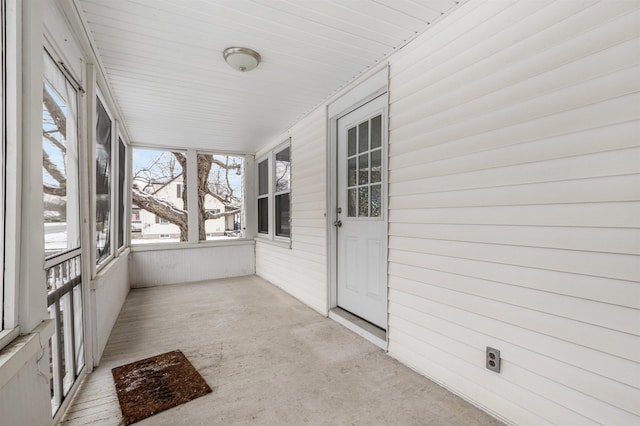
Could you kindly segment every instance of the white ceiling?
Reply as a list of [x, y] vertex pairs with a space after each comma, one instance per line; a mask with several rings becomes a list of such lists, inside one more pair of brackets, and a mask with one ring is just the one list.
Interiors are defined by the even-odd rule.
[[[277, 136], [353, 79], [385, 59], [394, 51], [427, 29], [431, 23], [459, 2], [452, 0], [80, 0], [80, 4], [133, 143], [158, 146], [205, 148], [239, 152], [254, 152], [268, 140]], [[222, 51], [231, 46], [249, 47], [261, 53], [262, 62], [257, 69], [246, 73], [235, 71], [224, 62]]]

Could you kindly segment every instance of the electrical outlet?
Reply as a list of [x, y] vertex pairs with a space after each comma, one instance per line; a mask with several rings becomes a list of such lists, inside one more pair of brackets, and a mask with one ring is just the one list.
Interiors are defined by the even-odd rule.
[[486, 347], [486, 368], [499, 373], [500, 371], [500, 351], [497, 349], [489, 347]]

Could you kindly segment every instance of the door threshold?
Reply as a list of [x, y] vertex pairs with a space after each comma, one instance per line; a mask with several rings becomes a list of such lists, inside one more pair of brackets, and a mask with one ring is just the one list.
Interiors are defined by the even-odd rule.
[[335, 307], [329, 311], [329, 317], [382, 349], [386, 351], [387, 349], [386, 331], [381, 329], [353, 314], [338, 307]]

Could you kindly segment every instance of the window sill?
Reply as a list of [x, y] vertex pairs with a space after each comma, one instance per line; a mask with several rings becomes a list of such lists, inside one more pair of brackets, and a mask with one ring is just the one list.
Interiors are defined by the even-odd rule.
[[197, 243], [190, 243], [186, 242], [178, 243], [166, 243], [150, 244], [132, 245], [130, 248], [132, 252], [141, 252], [152, 251], [171, 250], [182, 249], [186, 250], [210, 247], [218, 247], [240, 245], [249, 245], [254, 244], [254, 239], [238, 239], [219, 241], [205, 241]]
[[44, 321], [29, 334], [17, 337], [6, 347], [0, 353], [0, 389], [4, 387], [11, 379], [15, 377], [28, 361], [35, 356], [48, 345], [48, 341], [54, 332], [54, 321], [50, 319]]
[[0, 351], [11, 343], [19, 334], [19, 329], [18, 327], [10, 329], [1, 331], [0, 332]]

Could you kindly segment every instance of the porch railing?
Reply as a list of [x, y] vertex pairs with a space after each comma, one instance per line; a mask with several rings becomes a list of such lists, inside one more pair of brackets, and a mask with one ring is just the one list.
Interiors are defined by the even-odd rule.
[[51, 382], [50, 381], [52, 412], [54, 416], [84, 367], [83, 299], [80, 250], [78, 249], [47, 261], [46, 272], [48, 310], [50, 318], [54, 320], [55, 330], [49, 342]]

